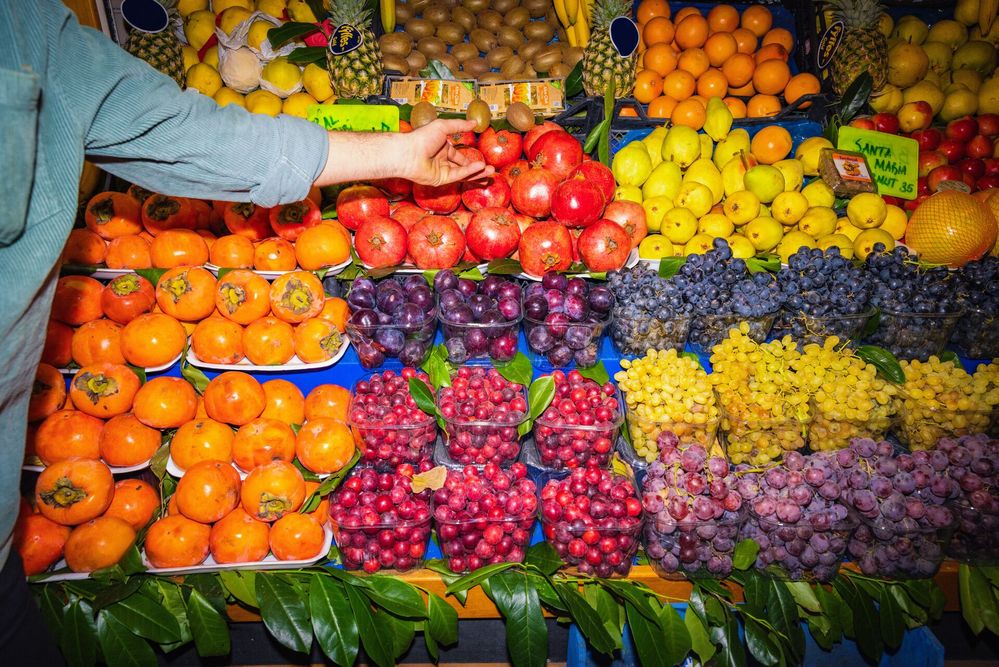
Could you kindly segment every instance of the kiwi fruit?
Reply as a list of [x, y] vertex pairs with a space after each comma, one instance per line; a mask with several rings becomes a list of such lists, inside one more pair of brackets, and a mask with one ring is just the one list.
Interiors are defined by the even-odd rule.
[[511, 79], [517, 78], [523, 76], [524, 62], [518, 55], [513, 55], [501, 64], [499, 70], [506, 78]]
[[524, 27], [530, 20], [530, 15], [528, 10], [523, 7], [515, 7], [507, 12], [504, 16], [504, 22], [505, 24], [519, 29]]
[[436, 3], [435, 4], [429, 5], [425, 8], [422, 15], [424, 19], [438, 25], [447, 21], [450, 19], [450, 12], [448, 8], [442, 4]]
[[454, 56], [448, 53], [444, 53], [436, 58], [439, 62], [447, 67], [452, 73], [457, 72], [460, 68], [460, 63]]
[[431, 4], [431, 0], [413, 0], [410, 2], [408, 2], [413, 11], [414, 15], [422, 12], [425, 8]]
[[387, 53], [382, 56], [383, 65], [385, 70], [392, 70], [400, 73], [404, 75], [408, 73], [410, 69], [410, 65], [406, 59], [397, 55], [387, 54]]
[[462, 63], [463, 71], [476, 78], [483, 74], [489, 72], [489, 66], [483, 58], [475, 57], [474, 58], [467, 60]]
[[465, 116], [467, 120], [471, 120], [477, 123], [473, 130], [477, 133], [483, 132], [489, 128], [492, 117], [490, 108], [482, 99], [477, 98], [470, 102], [466, 109]]
[[412, 51], [412, 40], [406, 33], [388, 33], [379, 38], [379, 46], [383, 55], [391, 55], [404, 58]]
[[424, 54], [429, 59], [437, 58], [447, 52], [447, 47], [443, 40], [437, 37], [431, 36], [421, 38], [417, 44], [417, 50]]
[[525, 36], [528, 40], [532, 40], [536, 39], [541, 41], [546, 44], [551, 41], [555, 31], [554, 28], [547, 23], [542, 21], [532, 21], [524, 25], [522, 29]]
[[478, 27], [489, 31], [495, 33], [498, 31], [503, 24], [503, 15], [493, 10], [486, 10], [478, 13], [477, 23]]
[[525, 132], [531, 129], [535, 124], [535, 119], [533, 111], [527, 105], [522, 102], [513, 102], [506, 110], [505, 115], [507, 122], [515, 129], [521, 132]]
[[531, 60], [538, 52], [546, 47], [546, 43], [540, 40], [530, 40], [520, 47], [517, 52], [520, 57], [526, 61]]
[[498, 72], [487, 72], [478, 77], [478, 82], [481, 84], [489, 84], [501, 82], [505, 80], [504, 76]]
[[453, 46], [464, 42], [465, 36], [465, 31], [463, 27], [453, 22], [445, 22], [437, 26], [436, 36], [443, 40], [447, 44]]
[[521, 5], [529, 11], [531, 18], [540, 18], [545, 16], [552, 3], [547, 0], [522, 0]]
[[559, 26], [556, 32], [557, 37], [559, 42], [568, 43], [567, 35], [563, 27]]
[[428, 60], [424, 54], [417, 50], [413, 50], [405, 59], [409, 65], [410, 71], [414, 71], [418, 72], [427, 66]]
[[487, 9], [489, 4], [488, 0], [463, 0], [462, 6], [472, 12], [477, 14]]
[[434, 121], [438, 117], [438, 113], [435, 107], [430, 102], [420, 102], [413, 106], [410, 115], [410, 123], [415, 129], [426, 125]]
[[547, 72], [547, 76], [553, 78], [566, 78], [573, 69], [563, 62], [559, 62], [551, 66]]
[[413, 11], [411, 5], [397, 2], [395, 11], [396, 13], [396, 20], [398, 24], [403, 24], [413, 16]]
[[532, 67], [539, 72], [548, 72], [553, 65], [562, 61], [562, 56], [560, 48], [556, 45], [547, 46], [538, 52], [534, 57], [531, 62]]
[[519, 48], [525, 41], [523, 33], [519, 29], [504, 25], [500, 27], [497, 33], [498, 42], [502, 45], [508, 46], [514, 49]]
[[493, 9], [501, 14], [505, 14], [515, 7], [519, 5], [519, 0], [492, 0], [491, 4]]
[[507, 46], [498, 46], [486, 53], [485, 59], [490, 68], [499, 68], [502, 63], [507, 59], [513, 56], [513, 50]]
[[416, 40], [433, 35], [436, 28], [434, 24], [422, 18], [411, 18], [404, 24], [404, 31]]
[[498, 43], [495, 35], [491, 32], [480, 28], [476, 28], [470, 32], [469, 37], [470, 42], [476, 46], [480, 52], [485, 53], [495, 47]]
[[474, 13], [464, 7], [456, 7], [451, 12], [451, 21], [463, 27], [466, 32], [470, 32], [477, 27], [477, 23], [476, 18]]
[[460, 62], [464, 64], [466, 61], [479, 56], [479, 49], [473, 44], [463, 42], [453, 46], [450, 53]]
[[578, 62], [583, 59], [584, 53], [582, 47], [570, 47], [563, 53], [563, 62], [571, 68], [575, 67]]

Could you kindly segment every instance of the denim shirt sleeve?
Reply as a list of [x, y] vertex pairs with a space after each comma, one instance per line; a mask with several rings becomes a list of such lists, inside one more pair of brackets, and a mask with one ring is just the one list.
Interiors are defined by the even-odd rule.
[[63, 5], [62, 11], [54, 10], [50, 76], [48, 94], [67, 96], [81, 112], [76, 121], [84, 123], [86, 157], [113, 174], [163, 194], [211, 199], [250, 201], [265, 207], [304, 199], [326, 162], [328, 149], [327, 131], [300, 118], [282, 115], [276, 118], [250, 113], [234, 104], [221, 108], [211, 99], [194, 91], [181, 91], [172, 79], [131, 55], [97, 31], [81, 26]]

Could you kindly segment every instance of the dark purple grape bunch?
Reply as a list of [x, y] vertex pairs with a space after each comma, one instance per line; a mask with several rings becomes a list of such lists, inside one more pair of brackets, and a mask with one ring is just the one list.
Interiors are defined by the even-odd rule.
[[438, 408], [445, 421], [448, 457], [461, 465], [493, 463], [502, 465], [516, 460], [520, 452], [520, 438], [517, 427], [528, 417], [528, 407], [524, 387], [505, 378], [495, 369], [482, 366], [466, 366], [458, 369], [449, 386], [443, 387], [438, 395]]
[[536, 485], [527, 476], [526, 467], [521, 463], [514, 463], [507, 471], [492, 463], [485, 465], [481, 471], [474, 466], [467, 466], [461, 471], [450, 470], [443, 486], [432, 493], [432, 510], [442, 551], [451, 570], [455, 572], [471, 571], [492, 563], [523, 561], [530, 539], [537, 508]]
[[540, 366], [549, 365], [553, 368], [564, 368], [574, 363], [579, 367], [593, 367], [598, 361], [600, 341], [611, 319], [611, 312], [615, 304], [613, 292], [607, 287], [600, 285], [592, 286], [580, 277], [569, 278], [560, 273], [550, 272], [544, 275], [540, 283], [531, 283], [527, 288], [524, 301], [525, 331], [530, 351], [537, 356]]
[[397, 358], [406, 366], [421, 366], [429, 355], [436, 329], [436, 307], [432, 291], [422, 275], [413, 274], [402, 278], [390, 277], [377, 281], [362, 277], [354, 280], [346, 300], [352, 312], [347, 324], [347, 333], [356, 351], [362, 367], [371, 369], [382, 365], [387, 358]]
[[515, 282], [491, 274], [481, 281], [458, 278], [451, 269], [437, 272], [434, 281], [434, 288], [438, 295], [438, 316], [441, 322], [449, 361], [460, 364], [474, 358], [489, 357], [494, 361], [505, 362], [513, 359], [517, 351], [518, 325], [522, 317], [521, 289]]
[[959, 491], [951, 506], [957, 518], [957, 525], [947, 550], [949, 556], [964, 562], [995, 562], [999, 557], [999, 442], [982, 434], [940, 440], [935, 450], [913, 454], [937, 455], [937, 460], [941, 462], [940, 453], [945, 454], [950, 464], [946, 469], [947, 473], [958, 485]]
[[534, 423], [533, 434], [541, 464], [549, 468], [560, 469], [590, 466], [606, 468], [614, 449], [617, 432], [623, 419], [623, 408], [616, 387], [610, 382], [602, 384], [582, 376], [576, 369], [567, 373], [558, 370], [551, 374], [554, 384], [554, 395], [551, 403]]
[[776, 568], [779, 574], [794, 580], [807, 579], [826, 582], [835, 576], [847, 547], [849, 536], [856, 524], [849, 515], [846, 507], [839, 502], [842, 492], [834, 453], [819, 453], [807, 456], [793, 450], [786, 454], [783, 463], [760, 473], [747, 466], [740, 466], [737, 472], [739, 479], [736, 487], [750, 509], [750, 520], [745, 524], [741, 537], [752, 539], [760, 546], [755, 566], [759, 569]]
[[855, 438], [849, 447], [833, 453], [839, 467], [843, 501], [862, 517], [849, 542], [848, 553], [866, 575], [875, 575], [887, 578], [916, 578], [933, 576], [941, 563], [954, 520], [953, 512], [944, 504], [958, 496], [959, 486], [948, 474], [949, 456], [940, 450], [898, 454], [890, 443]]
[[965, 309], [965, 313], [956, 326], [951, 340], [964, 355], [973, 359], [991, 359], [999, 357], [999, 297], [999, 257], [987, 256], [971, 262], [956, 270], [958, 298]]
[[699, 445], [680, 446], [679, 439], [671, 431], [664, 431], [656, 438], [660, 457], [649, 465], [643, 484], [642, 503], [648, 516], [645, 531], [645, 550], [654, 567], [666, 576], [699, 573], [714, 577], [727, 577], [732, 572], [732, 556], [745, 514], [742, 497], [736, 487], [736, 480], [725, 457], [711, 456]]
[[541, 513], [545, 539], [554, 546], [562, 560], [578, 569], [582, 573], [604, 577], [627, 576], [638, 545], [643, 516], [642, 507], [631, 478], [598, 468], [576, 468], [565, 479], [549, 481], [541, 492]]
[[429, 385], [429, 377], [421, 371], [407, 367], [399, 371], [389, 370], [374, 373], [361, 379], [355, 384], [349, 410], [349, 421], [362, 454], [363, 463], [393, 468], [404, 463], [417, 465], [430, 459], [437, 436], [437, 426], [434, 419], [418, 407], [409, 390], [408, 380], [416, 377]]
[[407, 571], [420, 566], [424, 557], [431, 530], [430, 490], [412, 493], [412, 478], [415, 472], [424, 472], [430, 469], [432, 463], [425, 461], [415, 471], [412, 465], [404, 464], [389, 472], [380, 472], [373, 468], [357, 468], [330, 497], [329, 514], [336, 527], [336, 541], [346, 570], [362, 569], [369, 574], [385, 569]]

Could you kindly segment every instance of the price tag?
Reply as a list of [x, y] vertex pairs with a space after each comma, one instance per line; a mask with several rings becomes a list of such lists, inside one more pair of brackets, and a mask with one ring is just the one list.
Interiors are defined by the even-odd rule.
[[874, 131], [845, 126], [839, 129], [838, 140], [838, 149], [861, 152], [866, 157], [870, 171], [877, 185], [879, 194], [890, 195], [911, 200], [917, 196], [918, 159], [919, 148], [917, 140]]
[[307, 113], [307, 119], [331, 131], [384, 132], [399, 132], [399, 108], [394, 105], [327, 104], [316, 104], [309, 107]]

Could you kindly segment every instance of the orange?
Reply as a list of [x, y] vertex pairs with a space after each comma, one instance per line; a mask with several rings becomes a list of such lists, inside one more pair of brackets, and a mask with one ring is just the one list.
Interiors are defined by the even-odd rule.
[[35, 504], [41, 514], [54, 522], [64, 525], [77, 525], [98, 517], [107, 509], [112, 500], [114, 480], [111, 472], [102, 461], [72, 458], [51, 464], [38, 475], [35, 486]]
[[786, 62], [788, 58], [788, 53], [781, 44], [769, 44], [759, 49], [754, 56], [754, 60], [758, 64], [767, 60], [778, 59]]
[[305, 499], [305, 484], [301, 473], [293, 464], [283, 461], [274, 461], [270, 463], [255, 467], [247, 476], [243, 482], [241, 490], [241, 500], [243, 509], [256, 519], [269, 522], [275, 521], [287, 513], [297, 511], [302, 505]]
[[148, 241], [137, 235], [129, 235], [113, 239], [108, 245], [105, 261], [107, 267], [113, 269], [127, 269], [148, 268], [152, 266]]
[[666, 95], [662, 95], [649, 103], [648, 113], [651, 118], [661, 118], [665, 119], [670, 118], [673, 110], [678, 102], [673, 98]]
[[677, 68], [677, 57], [672, 48], [665, 44], [656, 44], [648, 49], [644, 55], [644, 66], [664, 77]]
[[249, 269], [253, 267], [254, 249], [252, 241], [245, 236], [232, 234], [220, 237], [213, 243], [209, 255], [209, 261], [213, 264], [220, 267]]
[[779, 99], [772, 95], [768, 95], [756, 94], [747, 102], [747, 113], [749, 118], [768, 117], [773, 116], [779, 113], [781, 109], [781, 105]]
[[100, 458], [100, 449], [99, 444], [104, 422], [100, 419], [76, 410], [57, 410], [47, 417], [39, 426], [35, 436], [35, 454], [48, 466], [56, 462], [74, 458], [95, 460]]
[[623, 117], [638, 117], [637, 111], [631, 106], [622, 108], [619, 112], [619, 115]]
[[29, 402], [28, 413], [28, 421], [32, 422], [44, 419], [58, 410], [65, 403], [67, 394], [65, 379], [55, 367], [45, 363], [40, 363], [37, 368]]
[[731, 97], [725, 97], [723, 101], [728, 107], [734, 118], [746, 118], [748, 114], [746, 104], [739, 98], [729, 96]]
[[139, 464], [149, 460], [161, 446], [161, 435], [159, 431], [143, 424], [132, 414], [122, 414], [114, 417], [106, 422], [99, 441], [100, 457], [110, 466], [126, 467]]
[[[791, 77], [784, 90], [784, 99], [789, 106], [803, 96], [807, 95], [816, 94], [820, 92], [821, 85], [817, 77], [807, 72], [803, 72]], [[804, 102], [798, 107], [804, 109], [811, 106], [811, 102]]]
[[52, 318], [69, 325], [79, 325], [89, 321], [98, 319], [103, 313], [100, 302], [100, 296], [104, 286], [99, 281], [87, 276], [65, 276], [58, 279], [54, 294], [51, 312]]
[[650, 69], [646, 69], [639, 72], [636, 77], [633, 93], [634, 98], [639, 102], [646, 104], [650, 102], [662, 93], [663, 83], [661, 76], [655, 71]]
[[789, 132], [784, 128], [778, 125], [772, 125], [763, 128], [752, 137], [751, 144], [751, 152], [761, 164], [772, 164], [785, 158], [790, 153], [793, 141]]
[[690, 48], [683, 51], [678, 58], [677, 65], [678, 69], [683, 70], [688, 72], [696, 79], [702, 75], [710, 66], [710, 61], [706, 53], [701, 48]]
[[216, 308], [226, 318], [240, 324], [245, 325], [264, 317], [270, 313], [270, 293], [271, 285], [264, 278], [250, 270], [238, 269], [224, 274], [218, 281], [216, 286], [215, 301]]
[[305, 416], [307, 420], [311, 420], [326, 417], [337, 419], [345, 423], [348, 421], [348, 413], [351, 395], [347, 388], [335, 384], [323, 384], [315, 387], [308, 395], [305, 402]]
[[656, 17], [670, 18], [671, 14], [671, 8], [666, 0], [642, 0], [639, 5], [636, 14], [637, 21], [644, 24]]
[[73, 572], [91, 572], [115, 565], [136, 541], [136, 531], [128, 522], [117, 517], [104, 516], [88, 521], [74, 529], [65, 544], [65, 555], [66, 563]]
[[675, 107], [671, 116], [671, 120], [674, 125], [684, 125], [692, 128], [698, 130], [702, 128], [705, 120], [705, 107], [699, 100], [693, 99], [689, 99], [679, 102]]
[[678, 101], [683, 101], [690, 97], [694, 92], [696, 84], [696, 79], [688, 72], [680, 69], [676, 69], [665, 76], [663, 82], [663, 93], [668, 96]]
[[675, 40], [677, 45], [683, 49], [698, 47], [702, 46], [705, 42], [708, 36], [708, 27], [707, 20], [698, 14], [692, 13], [682, 19], [677, 18]]
[[42, 573], [62, 557], [66, 541], [70, 535], [71, 528], [54, 522], [40, 514], [34, 514], [29, 512], [20, 513], [14, 528], [13, 545], [17, 550], [22, 560], [25, 574], [29, 576]]
[[770, 30], [762, 37], [761, 45], [767, 45], [772, 43], [781, 45], [789, 53], [793, 50], [794, 42], [793, 36], [789, 30], [777, 27]]
[[265, 407], [260, 416], [264, 418], [270, 418], [277, 419], [287, 424], [302, 424], [305, 420], [305, 398], [301, 390], [292, 382], [278, 378], [261, 383], [265, 397]]
[[296, 437], [294, 432], [288, 424], [276, 419], [260, 417], [239, 428], [232, 442], [232, 454], [234, 462], [243, 470], [248, 472], [256, 467], [277, 460], [292, 462], [294, 458]]
[[96, 363], [125, 363], [121, 345], [121, 336], [123, 328], [120, 324], [106, 319], [98, 319], [86, 323], [77, 328], [73, 334], [71, 343], [73, 360], [80, 365], [88, 365]]
[[777, 95], [782, 92], [790, 79], [790, 71], [788, 66], [784, 61], [774, 59], [758, 63], [753, 75], [753, 85], [759, 93], [767, 95]]
[[238, 324], [227, 319], [216, 317], [211, 317], [198, 323], [191, 337], [191, 349], [200, 361], [209, 363], [222, 364], [235, 364], [241, 361], [245, 356], [242, 344], [243, 328]]
[[271, 550], [279, 560], [305, 560], [318, 556], [325, 541], [324, 531], [319, 521], [309, 514], [292, 513], [285, 515], [276, 521], [270, 530], [269, 541]]
[[297, 260], [294, 246], [291, 242], [281, 238], [269, 238], [257, 244], [254, 253], [254, 268], [258, 270], [279, 271], [291, 271], [297, 267]]
[[321, 268], [340, 264], [350, 259], [351, 241], [349, 233], [339, 222], [331, 220], [305, 230], [295, 242], [295, 254], [299, 268], [307, 270], [316, 270]]
[[153, 312], [140, 315], [125, 325], [121, 333], [120, 343], [123, 356], [128, 363], [144, 368], [152, 368], [162, 366], [169, 363], [181, 354], [187, 339], [187, 332], [178, 320], [166, 314]]
[[213, 460], [206, 460], [199, 462], [188, 468], [178, 482], [175, 493], [177, 500], [177, 508], [184, 516], [201, 523], [213, 523], [221, 519], [239, 505], [240, 476], [228, 462]]
[[731, 33], [736, 40], [737, 46], [739, 52], [751, 55], [755, 53], [758, 42], [757, 36], [745, 28], [738, 28]]
[[740, 24], [741, 27], [749, 30], [757, 37], [763, 37], [770, 29], [772, 25], [772, 14], [767, 8], [761, 5], [752, 5], [743, 11]]
[[712, 97], [724, 97], [728, 91], [728, 81], [724, 74], [718, 69], [711, 68], [699, 77], [697, 84], [697, 94], [709, 99]]
[[317, 316], [324, 306], [325, 294], [322, 283], [316, 275], [308, 271], [294, 271], [276, 278], [271, 285], [270, 294], [270, 300], [271, 310], [274, 316], [289, 323], [296, 324], [313, 317]]
[[241, 508], [237, 507], [214, 525], [211, 529], [209, 544], [213, 559], [218, 563], [244, 563], [264, 560], [269, 550], [269, 542], [270, 524], [254, 519]]
[[247, 358], [255, 365], [277, 365], [286, 364], [294, 355], [294, 329], [290, 324], [275, 317], [265, 317], [250, 323], [243, 331], [243, 348]]
[[316, 316], [331, 322], [342, 334], [345, 330], [346, 323], [350, 316], [350, 311], [347, 303], [344, 299], [337, 297], [326, 297], [322, 311]]
[[756, 95], [756, 91], [751, 81], [743, 86], [736, 87], [730, 86], [729, 95], [748, 98]]
[[211, 460], [226, 462], [231, 461], [234, 432], [229, 426], [209, 418], [191, 419], [179, 427], [170, 443], [170, 455], [174, 462], [180, 469], [185, 470], [202, 461]]
[[737, 52], [737, 43], [734, 37], [728, 32], [720, 32], [712, 35], [708, 38], [704, 46], [704, 50], [709, 59], [711, 66], [715, 67], [719, 67]]
[[685, 18], [692, 15], [697, 16], [701, 16], [699, 9], [692, 6], [682, 7], [673, 17], [674, 24], [677, 24]]
[[144, 546], [147, 559], [155, 568], [166, 568], [187, 567], [202, 564], [210, 552], [210, 527], [192, 520], [180, 514], [172, 514], [158, 520], [150, 526], [145, 538]]
[[227, 371], [217, 376], [210, 381], [203, 394], [206, 410], [210, 418], [225, 423], [238, 426], [245, 424], [260, 416], [266, 404], [266, 399], [263, 388], [255, 378], [247, 373], [236, 371]]
[[305, 423], [298, 432], [296, 439], [296, 453], [299, 460], [306, 468], [318, 474], [335, 473], [348, 464], [355, 451], [355, 442], [350, 428], [342, 422], [331, 418], [318, 418]]
[[674, 41], [675, 29], [672, 21], [668, 18], [659, 16], [653, 18], [645, 24], [642, 30], [642, 37], [645, 44], [648, 48], [654, 45], [667, 45]]
[[738, 10], [730, 5], [724, 4], [719, 4], [712, 8], [708, 14], [707, 19], [710, 30], [714, 33], [730, 33], [739, 26], [740, 18]]
[[139, 479], [124, 479], [116, 482], [114, 496], [111, 504], [104, 515], [118, 518], [126, 521], [137, 531], [146, 526], [152, 518], [160, 504], [160, 498], [156, 489], [146, 481]]
[[148, 381], [136, 393], [133, 405], [133, 414], [145, 425], [161, 429], [178, 428], [194, 418], [197, 407], [197, 394], [188, 382], [180, 378], [165, 376], [161, 376]]
[[159, 268], [172, 268], [180, 266], [199, 266], [205, 264], [209, 258], [209, 251], [205, 239], [196, 232], [186, 229], [169, 229], [162, 232], [154, 238], [150, 245], [150, 255], [153, 266]]
[[107, 243], [96, 233], [87, 229], [75, 229], [70, 232], [62, 254], [62, 262], [67, 264], [82, 265], [97, 265], [104, 263], [107, 252]]
[[73, 377], [69, 386], [70, 397], [78, 410], [95, 417], [106, 419], [126, 412], [131, 408], [134, 397], [140, 386], [139, 378], [132, 369], [123, 364], [99, 363], [82, 367]]
[[738, 88], [746, 85], [752, 80], [752, 76], [756, 66], [753, 57], [747, 54], [741, 53], [736, 53], [724, 62], [721, 69], [731, 87]]

